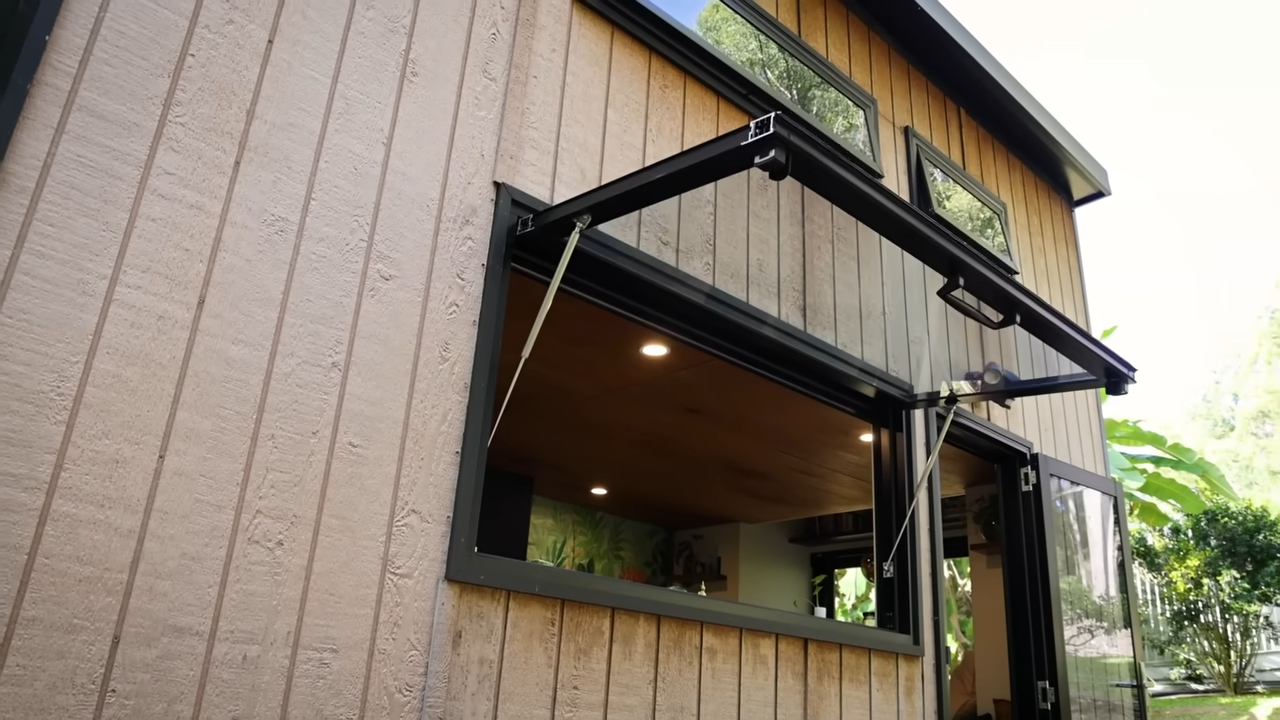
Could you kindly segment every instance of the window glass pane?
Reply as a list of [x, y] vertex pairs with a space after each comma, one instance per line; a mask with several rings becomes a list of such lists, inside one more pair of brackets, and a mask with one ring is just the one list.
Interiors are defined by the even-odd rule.
[[1116, 720], [1138, 718], [1140, 689], [1129, 612], [1129, 580], [1125, 571], [1116, 501], [1113, 497], [1055, 476], [1048, 485], [1052, 496], [1052, 528], [1056, 550], [1071, 710], [1070, 717]]
[[653, 0], [659, 8], [699, 35], [734, 61], [744, 70], [779, 92], [799, 108], [805, 111], [835, 135], [869, 158], [874, 158], [865, 112], [838, 89], [823, 79], [800, 60], [789, 53], [728, 6], [718, 0]]
[[996, 255], [1011, 262], [1012, 260], [1000, 215], [984, 202], [953, 179], [943, 170], [926, 158], [922, 158], [934, 210]]
[[[888, 443], [892, 435], [851, 414], [561, 291], [545, 320], [488, 449], [476, 544], [477, 552], [546, 566], [548, 574], [569, 571], [613, 578], [624, 591], [634, 583], [792, 613], [885, 627], [893, 618], [875, 612], [878, 588], [863, 575], [862, 563], [875, 573], [874, 487], [881, 464], [873, 459], [878, 431]], [[543, 282], [512, 272], [504, 314], [495, 411], [520, 361], [520, 352], [546, 290]]]

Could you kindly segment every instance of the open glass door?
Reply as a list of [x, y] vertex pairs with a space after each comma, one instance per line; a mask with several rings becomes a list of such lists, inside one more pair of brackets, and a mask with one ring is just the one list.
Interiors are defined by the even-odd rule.
[[1047, 681], [1039, 681], [1037, 688], [1041, 717], [1080, 720], [1140, 720], [1145, 717], [1145, 696], [1137, 653], [1140, 632], [1130, 590], [1132, 565], [1126, 524], [1118, 483], [1043, 455], [1034, 455], [1022, 484], [1033, 522], [1028, 523], [1029, 541], [1039, 558], [1042, 596], [1038, 624], [1048, 651]]

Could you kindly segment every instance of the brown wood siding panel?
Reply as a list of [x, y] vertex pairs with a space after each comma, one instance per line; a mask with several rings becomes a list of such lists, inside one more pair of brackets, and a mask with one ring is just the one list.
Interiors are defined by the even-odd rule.
[[574, 720], [585, 718], [604, 718], [606, 704], [613, 612], [607, 608], [566, 601], [564, 605], [556, 686], [554, 715], [557, 719]]
[[[659, 620], [657, 616], [618, 610], [614, 612], [614, 618], [607, 707], [609, 720], [641, 720], [654, 717], [654, 708], [659, 646]], [[546, 664], [547, 656], [542, 661]]]
[[714, 625], [703, 625], [699, 711], [698, 718], [708, 720], [736, 720], [739, 716], [742, 652], [742, 630]]
[[[644, 164], [645, 135], [643, 130], [648, 100], [648, 83], [651, 59], [651, 52], [637, 40], [623, 32], [615, 31], [613, 35], [601, 181], [608, 182], [641, 168]], [[632, 246], [638, 244], [639, 212], [609, 222], [603, 226], [606, 232]]]
[[[899, 378], [911, 378], [907, 321], [907, 306], [903, 277], [903, 251], [898, 247], [882, 237], [880, 251], [884, 305], [884, 324], [886, 335], [886, 366], [888, 371]], [[899, 191], [897, 162], [899, 141], [893, 122], [892, 114], [892, 86], [889, 47], [883, 40], [873, 33], [870, 36], [870, 63], [873, 89], [881, 98], [878, 122], [882, 147], [882, 163], [885, 174], [884, 182], [895, 191]]]
[[506, 592], [473, 586], [455, 585], [448, 589], [444, 603], [448, 609], [442, 612], [439, 618], [450, 631], [439, 634], [438, 651], [432, 655], [427, 681], [428, 687], [422, 716], [482, 720], [494, 717], [497, 704], [498, 685], [503, 657], [502, 652], [509, 596]]
[[501, 669], [498, 678], [497, 717], [520, 718], [527, 720], [549, 720], [553, 717], [557, 667], [562, 633], [563, 603], [557, 600], [522, 594], [511, 594], [505, 621]]
[[847, 647], [841, 648], [841, 690], [842, 720], [871, 720], [871, 694], [870, 657], [868, 649]]
[[740, 689], [739, 698], [739, 717], [743, 720], [774, 720], [777, 713], [777, 667], [778, 655], [777, 636], [753, 631], [743, 631], [742, 636]]
[[894, 654], [872, 650], [870, 654], [871, 698], [871, 720], [899, 720], [898, 657]]
[[600, 185], [602, 165], [605, 116], [607, 107], [613, 27], [600, 16], [581, 5], [574, 4], [565, 74], [558, 147], [556, 153], [552, 195], [552, 202], [565, 200]]
[[[1026, 376], [1019, 363], [1018, 346], [1020, 331], [1014, 330], [999, 333], [1000, 349], [999, 360], [1002, 365], [1020, 377]], [[993, 141], [994, 159], [994, 189], [1001, 198], [1011, 197], [1008, 151], [1001, 144]], [[999, 417], [1003, 426], [1020, 436], [1024, 436], [1023, 408], [1027, 404], [1023, 402], [1014, 402], [1009, 409], [1004, 411]], [[1016, 242], [1017, 224], [1011, 207], [1007, 207], [1007, 224], [1009, 236], [1007, 240], [1016, 262], [1020, 255]]]
[[[574, 5], [573, 0], [539, 0], [521, 4], [511, 62], [507, 105], [503, 114], [496, 177], [540, 198], [549, 200], [554, 177], [567, 54], [570, 46], [569, 35]], [[458, 11], [452, 7], [446, 15], [432, 12], [428, 26], [439, 25], [440, 32], [447, 28], [459, 38], [465, 34], [465, 25], [460, 27], [451, 22]]]
[[793, 326], [804, 329], [806, 312], [805, 275], [804, 217], [803, 206], [804, 188], [793, 179], [789, 178], [778, 184], [779, 201], [779, 224], [778, 233], [779, 255], [778, 261], [780, 318]]
[[832, 719], [839, 720], [841, 713], [840, 695], [841, 687], [841, 650], [839, 645], [824, 642], [808, 641], [807, 646], [805, 716], [807, 720], [823, 720]]
[[777, 637], [777, 675], [776, 716], [777, 720], [803, 720], [806, 716], [806, 642], [799, 638], [781, 636]]
[[[645, 164], [649, 165], [672, 155], [681, 149], [683, 131], [684, 75], [669, 61], [655, 54], [651, 56], [645, 144]], [[671, 264], [675, 264], [679, 227], [679, 198], [673, 198], [640, 211], [640, 249]]]
[[[924, 274], [923, 291], [926, 308], [932, 381], [927, 389], [937, 389], [941, 381], [955, 377], [950, 366], [950, 354], [947, 320], [948, 307], [936, 293], [943, 286], [944, 280], [940, 274], [930, 268], [922, 266]], [[941, 132], [933, 130], [933, 119], [936, 114], [945, 123], [945, 114], [940, 106], [935, 114], [933, 105], [942, 102], [941, 97], [931, 98], [927, 81], [915, 68], [910, 68], [909, 78], [912, 104], [911, 126], [932, 142], [935, 135], [945, 135], [945, 124], [938, 128]], [[908, 172], [913, 173], [916, 169], [908, 167]]]
[[697, 716], [699, 702], [701, 661], [702, 627], [697, 623], [663, 617], [660, 621], [658, 641], [657, 673], [655, 695], [655, 720], [675, 720]]
[[[717, 266], [717, 198], [715, 185], [708, 185], [686, 193], [679, 198], [680, 222], [676, 265], [686, 272], [708, 283], [713, 282]], [[684, 97], [683, 148], [688, 149], [719, 135], [720, 100], [711, 90], [691, 79], [686, 79]]]
[[[716, 205], [714, 219], [715, 248], [714, 253], [714, 285], [741, 300], [746, 300], [748, 295], [748, 192], [749, 172], [743, 172], [715, 183]], [[746, 114], [726, 101], [720, 99], [718, 133], [722, 134], [746, 125], [749, 120]]]
[[772, 181], [764, 171], [752, 170], [750, 174], [748, 193], [749, 216], [748, 223], [748, 301], [754, 306], [775, 317], [779, 315], [779, 184]]

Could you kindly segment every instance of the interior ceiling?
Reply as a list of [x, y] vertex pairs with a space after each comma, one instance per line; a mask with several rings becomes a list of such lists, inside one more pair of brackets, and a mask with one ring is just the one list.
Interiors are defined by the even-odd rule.
[[[862, 509], [871, 505], [872, 445], [858, 439], [873, 428], [866, 422], [563, 292], [558, 294], [512, 396], [490, 450], [489, 467], [531, 476], [540, 495], [675, 529], [735, 522], [768, 522]], [[547, 285], [512, 272], [504, 324], [494, 415], [511, 378]], [[954, 451], [942, 454], [944, 492], [969, 483], [945, 468], [975, 469]], [[639, 348], [653, 341], [669, 346], [670, 354], [657, 358], [642, 355]], [[608, 488], [606, 497], [590, 495], [591, 486]]]

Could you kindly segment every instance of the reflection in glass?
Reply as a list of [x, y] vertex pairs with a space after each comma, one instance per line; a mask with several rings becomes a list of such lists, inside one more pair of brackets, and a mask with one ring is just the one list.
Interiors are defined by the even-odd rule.
[[968, 234], [998, 256], [1012, 263], [1008, 242], [1000, 216], [996, 211], [952, 178], [943, 170], [926, 158], [921, 158], [934, 210], [957, 228]]
[[1111, 720], [1139, 718], [1139, 680], [1128, 606], [1129, 582], [1125, 572], [1116, 502], [1113, 497], [1054, 476], [1049, 488], [1052, 493], [1052, 530], [1056, 549], [1070, 704], [1070, 717]]
[[874, 158], [864, 110], [798, 59], [789, 53], [729, 7], [718, 0], [711, 0], [697, 10], [701, 0], [654, 0], [658, 7], [694, 31], [745, 70], [779, 92], [841, 139], [869, 158]]

